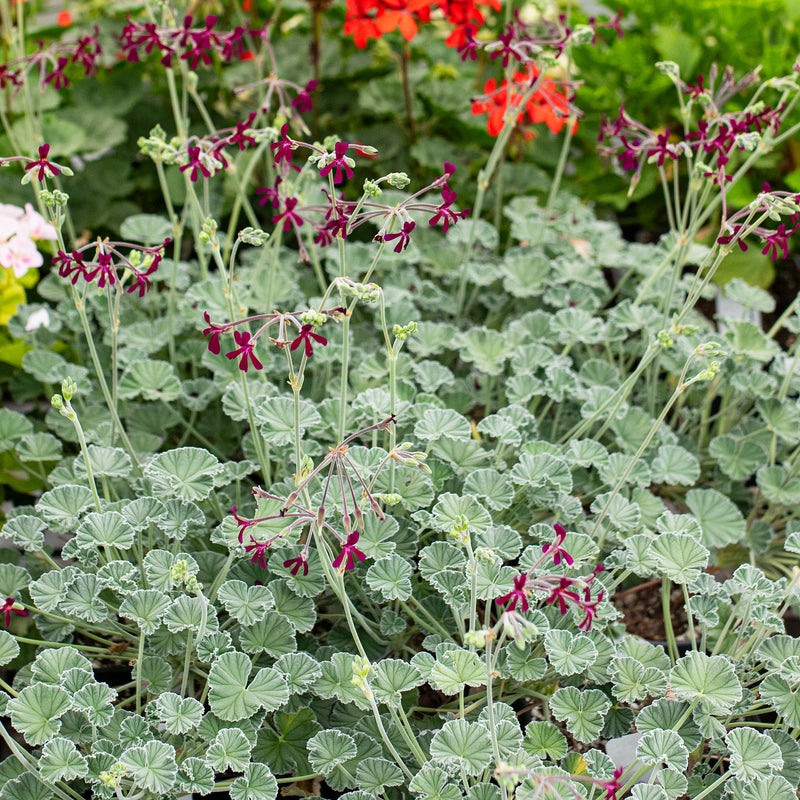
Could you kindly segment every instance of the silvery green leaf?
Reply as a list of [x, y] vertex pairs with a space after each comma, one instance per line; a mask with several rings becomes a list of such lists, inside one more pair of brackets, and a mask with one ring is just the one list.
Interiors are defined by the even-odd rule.
[[475, 547], [488, 549], [505, 560], [513, 560], [518, 556], [522, 547], [522, 537], [517, 531], [506, 525], [494, 525], [486, 531], [475, 536]]
[[800, 503], [800, 478], [792, 474], [791, 469], [783, 466], [763, 466], [756, 472], [756, 480], [759, 487], [766, 498], [773, 503], [781, 505], [792, 505]]
[[174, 734], [184, 734], [198, 726], [203, 714], [203, 705], [193, 697], [183, 697], [173, 692], [164, 692], [156, 698], [155, 705], [159, 719], [164, 723], [168, 732]]
[[[295, 430], [295, 409], [294, 400], [284, 397], [270, 397], [256, 407], [255, 414], [257, 421], [261, 424], [265, 437], [274, 446], [288, 445], [294, 442]], [[322, 419], [313, 404], [309, 400], [299, 399], [299, 434], [301, 439], [307, 429], [317, 429], [322, 423]]]
[[400, 659], [387, 658], [379, 661], [374, 665], [375, 677], [372, 685], [376, 700], [380, 703], [385, 703], [394, 707], [400, 707], [402, 693], [413, 689], [422, 684], [425, 679], [414, 665]]
[[[419, 469], [404, 469], [395, 474], [394, 493], [400, 494], [402, 507], [410, 512], [414, 511], [420, 508], [428, 508], [433, 500], [435, 493], [431, 476]], [[376, 489], [381, 492], [389, 492], [389, 471], [385, 470], [380, 473], [376, 482]]]
[[134, 620], [144, 635], [151, 635], [159, 626], [164, 615], [170, 607], [170, 600], [164, 593], [156, 589], [141, 589], [127, 596], [121, 604], [119, 612], [120, 617]]
[[420, 440], [429, 442], [442, 437], [461, 439], [468, 439], [472, 436], [469, 420], [455, 410], [448, 408], [429, 408], [414, 427], [414, 438]]
[[[547, 663], [544, 658], [536, 657], [531, 657], [532, 644], [516, 641], [514, 647], [505, 648], [505, 660], [502, 664], [501, 674], [505, 677], [506, 673], [518, 681], [536, 681], [543, 677], [547, 669]], [[539, 630], [542, 635], [549, 627], [546, 617], [540, 611], [529, 613], [529, 619]]]
[[137, 498], [124, 505], [121, 512], [130, 525], [137, 531], [142, 531], [147, 529], [164, 511], [164, 505], [161, 501], [154, 497], [149, 496]]
[[631, 791], [631, 796], [636, 800], [669, 800], [665, 791], [661, 786], [654, 784], [636, 784]]
[[268, 588], [272, 595], [274, 610], [286, 617], [296, 630], [301, 633], [311, 630], [316, 622], [316, 614], [315, 605], [312, 598], [300, 596], [292, 591], [286, 581], [278, 579], [270, 582]]
[[93, 674], [88, 670], [79, 667], [75, 667], [65, 671], [62, 675], [60, 683], [67, 692], [73, 695], [90, 683], [95, 683]]
[[210, 793], [214, 786], [214, 772], [210, 765], [203, 759], [195, 757], [187, 757], [182, 762], [178, 773], [179, 791], [204, 795]]
[[446, 652], [439, 657], [429, 676], [431, 685], [448, 695], [454, 695], [461, 691], [466, 686], [478, 687], [486, 684], [486, 668], [475, 652], [455, 649]]
[[251, 746], [243, 731], [238, 728], [224, 728], [219, 730], [214, 739], [209, 745], [206, 751], [206, 758], [214, 769], [218, 772], [223, 772], [229, 769], [235, 772], [242, 772], [250, 761]]
[[637, 529], [641, 520], [641, 511], [638, 505], [619, 494], [611, 496], [611, 491], [597, 496], [591, 506], [591, 511], [599, 515], [608, 503], [608, 508], [604, 521], [614, 530], [622, 533], [626, 536]]
[[652, 730], [643, 734], [636, 748], [636, 756], [645, 764], [652, 766], [659, 764], [675, 769], [682, 773], [687, 767], [689, 754], [683, 741], [678, 733], [673, 730]]
[[780, 747], [766, 735], [751, 728], [738, 728], [728, 732], [724, 738], [731, 752], [730, 768], [736, 777], [744, 781], [759, 781], [772, 775], [780, 773], [783, 767], [783, 760]]
[[548, 657], [552, 665], [559, 674], [566, 676], [581, 673], [593, 663], [598, 655], [597, 650], [589, 637], [583, 634], [574, 635], [570, 630], [554, 629], [546, 632], [544, 642]]
[[77, 749], [73, 742], [63, 738], [56, 738], [47, 742], [44, 747], [38, 763], [40, 774], [47, 781], [51, 783], [63, 780], [71, 780], [75, 778], [84, 777], [88, 771], [88, 765], [86, 759]]
[[651, 667], [665, 673], [670, 669], [670, 659], [662, 648], [636, 636], [625, 635], [618, 643], [620, 656], [627, 656], [633, 658], [647, 668]]
[[470, 327], [468, 331], [459, 335], [457, 341], [460, 351], [461, 358], [465, 361], [473, 363], [476, 369], [489, 375], [497, 375], [501, 373], [506, 359], [511, 355], [505, 336], [498, 331], [482, 327]]
[[288, 653], [279, 657], [274, 664], [275, 669], [281, 672], [287, 682], [291, 694], [303, 693], [321, 674], [321, 668], [316, 660], [305, 651]]
[[742, 689], [731, 662], [723, 656], [709, 656], [698, 651], [691, 651], [676, 662], [670, 674], [670, 686], [678, 699], [692, 701], [699, 698], [704, 706], [712, 713], [727, 713], [742, 696]]
[[411, 595], [411, 578], [413, 571], [408, 561], [396, 554], [392, 554], [378, 560], [369, 567], [366, 574], [366, 581], [370, 588], [379, 593], [387, 600], [405, 600]]
[[765, 313], [771, 313], [775, 308], [775, 300], [766, 290], [748, 283], [742, 278], [736, 278], [729, 280], [724, 286], [724, 295], [748, 309], [756, 310]]
[[135, 564], [128, 561], [116, 560], [103, 565], [97, 572], [98, 579], [103, 586], [121, 594], [128, 594], [137, 590], [139, 586], [140, 575]]
[[661, 533], [652, 543], [653, 556], [662, 575], [679, 584], [685, 584], [697, 578], [705, 569], [708, 563], [709, 551], [693, 537], [687, 534], [671, 533]]
[[120, 233], [125, 240], [139, 242], [149, 246], [159, 244], [172, 235], [172, 225], [165, 217], [154, 214], [141, 213], [127, 217], [121, 224]]
[[526, 727], [525, 734], [522, 744], [522, 748], [531, 755], [549, 759], [553, 761], [557, 761], [564, 757], [567, 751], [567, 740], [554, 724], [544, 721], [530, 721]]
[[229, 789], [231, 800], [275, 800], [278, 793], [278, 785], [276, 779], [264, 764], [256, 763], [250, 763], [245, 767], [243, 776], [234, 780]]
[[439, 497], [433, 509], [433, 523], [437, 530], [449, 532], [464, 521], [468, 526], [470, 533], [485, 532], [491, 524], [491, 517], [482, 505], [471, 495], [458, 496], [452, 493], [443, 493]]
[[499, 557], [495, 555], [493, 560], [483, 559], [478, 559], [475, 568], [476, 598], [487, 601], [504, 594], [511, 589], [514, 579], [518, 573], [516, 569], [502, 565]]
[[587, 344], [594, 344], [601, 340], [604, 335], [604, 324], [602, 320], [590, 315], [585, 309], [572, 307], [563, 308], [556, 312], [551, 320], [551, 328], [560, 343], [566, 344], [574, 342], [581, 342]]
[[478, 433], [484, 436], [498, 439], [502, 445], [509, 446], [519, 446], [522, 442], [522, 432], [508, 416], [503, 416], [499, 414], [493, 414], [483, 418], [478, 424], [477, 429]]
[[800, 727], [800, 691], [793, 687], [783, 678], [775, 674], [768, 674], [762, 682], [759, 691], [761, 699], [767, 703], [785, 718], [785, 723], [792, 727]]
[[173, 746], [165, 742], [151, 740], [138, 747], [131, 747], [123, 751], [119, 759], [136, 785], [143, 787], [157, 794], [168, 792], [174, 784], [177, 776], [178, 768], [175, 759], [175, 750]]
[[331, 772], [335, 767], [356, 757], [357, 751], [356, 743], [352, 736], [337, 730], [321, 730], [307, 742], [309, 760], [314, 771], [324, 774]]
[[379, 625], [380, 632], [386, 637], [390, 637], [402, 632], [407, 628], [409, 624], [408, 619], [390, 608], [384, 608], [381, 614]]
[[439, 438], [433, 443], [432, 454], [442, 461], [449, 465], [459, 473], [467, 472], [484, 466], [488, 460], [489, 456], [488, 452], [482, 448], [479, 442], [474, 439]]
[[73, 695], [73, 707], [85, 714], [91, 725], [98, 727], [102, 727], [108, 724], [112, 719], [114, 712], [113, 702], [117, 696], [117, 691], [106, 684], [93, 682], [86, 685]]
[[673, 729], [683, 719], [682, 725], [676, 729], [690, 753], [701, 743], [701, 737], [697, 726], [691, 717], [685, 719], [685, 713], [689, 707], [688, 703], [669, 700], [662, 698], [655, 701], [640, 712], [636, 722], [639, 732], [644, 733], [648, 731], [662, 729]]
[[280, 707], [288, 700], [289, 694], [286, 682], [280, 673], [270, 668], [261, 668], [251, 682], [249, 678], [252, 665], [247, 654], [236, 652], [222, 653], [213, 664], [209, 673], [209, 701], [211, 709], [217, 716], [226, 721], [235, 721], [247, 718], [262, 708], [273, 710]]
[[51, 529], [59, 533], [72, 533], [77, 526], [79, 518], [84, 511], [93, 506], [93, 496], [88, 487], [78, 485], [66, 484], [54, 488], [44, 493], [39, 500], [36, 506], [36, 512], [40, 514]]
[[272, 596], [266, 586], [250, 586], [239, 580], [228, 580], [223, 583], [218, 592], [218, 596], [227, 612], [238, 621], [244, 625], [250, 625], [263, 619], [272, 604]]
[[174, 554], [168, 551], [159, 549], [153, 549], [146, 554], [144, 560], [145, 573], [148, 581], [153, 588], [166, 591], [172, 589], [176, 584], [176, 580], [173, 574], [173, 566], [180, 561], [186, 562], [186, 570], [189, 575], [196, 576], [199, 568], [195, 559], [185, 553]]
[[194, 502], [173, 498], [163, 503], [163, 511], [155, 521], [157, 526], [169, 539], [182, 540], [188, 533], [201, 529], [205, 526], [205, 517], [202, 511]]
[[607, 463], [609, 456], [607, 449], [599, 442], [591, 439], [573, 440], [569, 442], [569, 462], [575, 465], [585, 467], [600, 467]]
[[60, 441], [50, 433], [37, 432], [23, 436], [16, 444], [16, 453], [19, 459], [24, 462], [58, 461], [62, 455], [62, 446]]
[[5, 629], [0, 632], [0, 666], [4, 666], [15, 659], [20, 651], [19, 645], [15, 638]]
[[52, 800], [53, 794], [51, 786], [44, 783], [40, 780], [31, 772], [24, 772], [18, 777], [5, 783], [0, 791], [0, 797], [3, 800]]
[[43, 744], [57, 735], [61, 727], [60, 719], [71, 705], [70, 697], [62, 687], [40, 683], [23, 688], [17, 698], [13, 698], [8, 702], [7, 709], [14, 729], [23, 735], [27, 743], [34, 746]]
[[452, 781], [451, 777], [440, 767], [431, 765], [428, 761], [412, 779], [409, 785], [411, 791], [422, 796], [426, 800], [461, 800], [462, 794], [459, 788]]
[[158, 454], [144, 467], [144, 475], [151, 480], [157, 493], [170, 497], [177, 496], [190, 501], [204, 499], [213, 491], [215, 479], [223, 472], [222, 466], [214, 456], [202, 448], [190, 447], [181, 447]]
[[768, 457], [765, 449], [756, 441], [732, 434], [723, 434], [712, 439], [709, 445], [709, 454], [717, 459], [720, 468], [726, 475], [734, 480], [744, 480], [754, 473], [759, 467], [765, 463]]
[[800, 410], [797, 406], [782, 401], [775, 397], [757, 401], [756, 406], [770, 431], [774, 433], [783, 441], [789, 444], [796, 444], [800, 438]]
[[740, 356], [745, 356], [758, 362], [769, 362], [781, 349], [773, 339], [768, 339], [763, 331], [751, 322], [743, 320], [729, 320], [725, 323], [730, 326], [723, 337], [735, 355]]
[[795, 800], [796, 796], [795, 788], [781, 775], [773, 775], [753, 782], [734, 781], [738, 786], [731, 786], [732, 796], [737, 797], [737, 788], [741, 793], [742, 800]]
[[24, 436], [33, 432], [33, 425], [32, 421], [22, 414], [4, 407], [0, 409], [0, 452], [5, 452], [12, 449], [18, 440]]
[[489, 765], [492, 756], [491, 741], [485, 726], [462, 719], [448, 720], [433, 736], [430, 746], [431, 757], [448, 764], [452, 764], [464, 769], [468, 775], [477, 775]]
[[702, 540], [705, 545], [712, 547], [721, 547], [739, 541], [746, 533], [745, 520], [737, 506], [727, 497], [715, 489], [711, 488], [693, 489], [686, 494], [686, 503], [700, 524], [703, 536]]
[[100, 595], [103, 588], [96, 574], [85, 573], [77, 576], [75, 580], [67, 587], [60, 605], [63, 612], [94, 623], [98, 623], [107, 619], [109, 614], [108, 610]]
[[[130, 456], [122, 449], [118, 447], [109, 447], [90, 444], [88, 448], [90, 462], [94, 476], [99, 477], [108, 477], [125, 478], [131, 476], [132, 464]], [[77, 475], [86, 476], [85, 464], [82, 452], [76, 458], [74, 468]]]
[[[529, 298], [541, 295], [547, 285], [546, 279], [550, 272], [550, 261], [545, 257], [534, 252], [522, 257], [514, 257], [510, 254], [506, 255], [501, 264], [501, 273], [505, 290], [515, 298]], [[516, 222], [512, 222], [512, 231], [515, 229]], [[515, 234], [515, 238], [521, 238]]]
[[800, 641], [796, 637], [785, 635], [776, 635], [767, 639], [758, 649], [758, 656], [765, 661], [774, 670], [793, 683], [800, 680], [800, 675], [796, 676], [796, 665], [800, 656]]
[[777, 729], [766, 729], [765, 734], [779, 746], [783, 762], [783, 766], [780, 774], [796, 786], [800, 780], [800, 745], [787, 732]]
[[31, 683], [43, 683], [55, 685], [60, 683], [65, 672], [74, 668], [82, 669], [90, 673], [92, 672], [92, 666], [89, 660], [72, 647], [51, 648], [40, 652], [33, 663], [31, 669], [32, 674]]
[[242, 625], [239, 634], [241, 648], [246, 652], [253, 655], [264, 652], [275, 658], [294, 653], [297, 648], [295, 629], [286, 617], [271, 610], [264, 619], [249, 625]]
[[201, 661], [208, 663], [212, 662], [219, 654], [233, 650], [232, 638], [229, 632], [225, 631], [217, 631], [209, 633], [197, 643], [197, 654]]
[[76, 539], [80, 547], [114, 547], [124, 551], [133, 546], [135, 539], [135, 531], [120, 512], [112, 511], [104, 511], [103, 513], [93, 512], [87, 514], [83, 522], [76, 531]]
[[273, 715], [271, 723], [265, 723], [259, 731], [257, 742], [252, 754], [253, 760], [267, 763], [276, 774], [284, 774], [296, 769], [306, 772], [310, 771], [306, 744], [321, 728], [310, 708], [302, 708], [298, 712], [290, 714], [278, 711]]
[[420, 575], [429, 580], [433, 576], [445, 570], [462, 573], [466, 565], [466, 558], [462, 549], [453, 542], [440, 542], [436, 541], [427, 546], [420, 551], [419, 566]]
[[381, 793], [386, 786], [400, 786], [403, 782], [403, 775], [400, 769], [393, 763], [383, 758], [367, 758], [359, 762], [356, 773], [356, 779], [360, 787], [366, 792]]
[[419, 388], [423, 391], [433, 393], [441, 386], [445, 384], [451, 384], [454, 378], [452, 371], [437, 361], [431, 360], [421, 360], [413, 363], [411, 368], [413, 372]]
[[641, 533], [627, 537], [624, 541], [625, 567], [640, 577], [651, 577], [658, 573], [658, 566], [652, 551], [652, 546], [655, 539], [650, 533]]
[[124, 399], [129, 399], [139, 396], [148, 401], [161, 401], [169, 403], [177, 399], [180, 395], [180, 382], [171, 363], [157, 360], [147, 359], [130, 363], [119, 380], [119, 396]]
[[202, 636], [209, 620], [209, 604], [205, 597], [201, 595], [190, 596], [186, 595], [180, 595], [173, 601], [162, 619], [167, 628], [174, 633], [186, 630], [190, 630]]
[[611, 706], [611, 702], [603, 692], [594, 689], [581, 691], [573, 686], [559, 688], [552, 696], [550, 702], [551, 709], [556, 718], [566, 720], [567, 727], [577, 740], [585, 743], [589, 743], [598, 737], [603, 726], [603, 718]]
[[555, 488], [559, 491], [568, 492], [572, 490], [572, 478], [567, 463], [557, 456], [546, 453], [532, 454], [523, 452], [518, 462], [511, 470], [511, 477], [515, 484], [526, 486]]
[[44, 535], [45, 523], [37, 516], [22, 514], [7, 520], [2, 529], [2, 537], [11, 539], [13, 543], [24, 550], [33, 552], [41, 550], [44, 544]]
[[674, 445], [663, 445], [659, 448], [657, 456], [652, 460], [652, 480], [657, 483], [676, 485], [693, 486], [700, 477], [700, 465], [698, 460], [692, 453], [681, 447]]
[[507, 508], [511, 505], [515, 494], [514, 488], [508, 476], [490, 468], [476, 469], [468, 474], [464, 484], [464, 491], [484, 500], [489, 507], [495, 511]]
[[613, 691], [616, 698], [622, 702], [633, 702], [644, 699], [648, 696], [660, 696], [666, 691], [666, 675], [662, 670], [652, 667], [646, 667], [641, 663], [633, 658], [626, 656], [618, 656], [613, 659], [611, 667], [614, 677]]

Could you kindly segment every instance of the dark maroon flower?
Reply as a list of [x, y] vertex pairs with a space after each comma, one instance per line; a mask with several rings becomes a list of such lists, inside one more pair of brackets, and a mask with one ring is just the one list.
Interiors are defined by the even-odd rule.
[[288, 136], [288, 123], [284, 123], [280, 131], [281, 140], [270, 144], [270, 148], [273, 152], [273, 161], [277, 164], [285, 160], [287, 164], [291, 162], [293, 155], [294, 147], [294, 143]]
[[495, 59], [502, 56], [502, 64], [504, 68], [508, 66], [510, 57], [513, 57], [516, 61], [521, 61], [521, 57], [519, 53], [515, 48], [513, 43], [514, 35], [513, 28], [509, 25], [507, 32], [499, 34], [498, 39], [501, 45], [499, 48], [490, 53], [490, 58]]
[[255, 520], [248, 519], [240, 517], [237, 513], [235, 504], [232, 508], [231, 513], [240, 529], [238, 539], [239, 543], [243, 543], [243, 534], [248, 527], [255, 524]]
[[317, 88], [317, 80], [311, 79], [306, 85], [304, 89], [299, 92], [292, 102], [292, 106], [300, 113], [311, 111], [313, 106], [311, 97], [311, 93]]
[[353, 178], [353, 173], [352, 169], [347, 162], [345, 154], [349, 147], [348, 142], [336, 142], [333, 159], [320, 169], [320, 175], [326, 178], [333, 168], [337, 167], [333, 179], [333, 184], [339, 184], [343, 180], [342, 173], [343, 169], [348, 179]]
[[41, 182], [46, 176], [57, 176], [61, 171], [52, 163], [47, 160], [50, 148], [50, 144], [44, 144], [38, 147], [39, 160], [30, 161], [25, 167], [25, 171], [38, 168], [37, 180]]
[[[797, 229], [797, 225], [798, 219], [797, 215], [793, 215], [792, 220], [795, 224], [795, 228], [787, 231], [785, 223], [781, 223], [775, 232], [762, 238], [765, 245], [762, 251], [763, 255], [769, 254], [772, 260], [778, 260], [778, 257], [787, 258], [789, 251], [788, 239]], [[779, 256], [778, 251], [779, 247], [782, 252], [782, 256]]]
[[196, 182], [198, 178], [198, 169], [206, 179], [211, 176], [211, 172], [201, 159], [201, 148], [198, 146], [189, 146], [187, 149], [188, 162], [178, 168], [182, 172], [191, 168], [190, 179], [192, 182]]
[[106, 284], [113, 286], [116, 282], [116, 275], [112, 258], [111, 253], [99, 253], [98, 258], [97, 265], [93, 271], [87, 273], [87, 280], [92, 281], [99, 275], [98, 284], [98, 288], [105, 288]]
[[256, 195], [261, 195], [258, 201], [259, 205], [262, 206], [269, 202], [274, 210], [280, 207], [280, 195], [278, 189], [279, 184], [282, 182], [282, 178], [278, 176], [273, 187], [256, 188]]
[[10, 623], [10, 617], [12, 612], [16, 614], [24, 617], [28, 616], [28, 611], [21, 608], [15, 608], [16, 602], [13, 598], [7, 596], [5, 603], [0, 609], [0, 613], [4, 613], [4, 624], [7, 629]]
[[514, 587], [511, 592], [496, 598], [495, 602], [500, 605], [507, 605], [506, 611], [515, 611], [518, 602], [521, 606], [521, 611], [525, 612], [529, 610], [529, 604], [527, 595], [525, 589], [527, 581], [527, 574], [523, 573], [514, 578]]
[[270, 543], [268, 542], [258, 543], [251, 535], [251, 543], [244, 548], [248, 554], [253, 553], [252, 559], [252, 563], [258, 563], [261, 569], [266, 569], [266, 552]]
[[251, 112], [245, 121], [236, 123], [235, 131], [227, 138], [226, 143], [230, 145], [237, 144], [241, 152], [249, 145], [256, 146], [256, 141], [252, 136], [245, 134], [257, 116], [257, 112]]
[[560, 525], [556, 523], [554, 526], [556, 537], [555, 541], [551, 544], [544, 545], [542, 548], [542, 553], [547, 554], [552, 552], [554, 565], [560, 565], [562, 556], [568, 565], [572, 565], [575, 561], [572, 557], [562, 546], [566, 536], [566, 530]]
[[342, 545], [341, 551], [333, 561], [332, 565], [335, 569], [350, 570], [354, 569], [356, 562], [364, 561], [365, 554], [356, 547], [360, 535], [357, 530], [350, 533], [347, 538], [346, 543]]
[[263, 370], [263, 366], [256, 356], [254, 350], [254, 342], [251, 341], [250, 333], [247, 331], [234, 331], [234, 338], [235, 342], [239, 347], [225, 355], [229, 359], [240, 357], [239, 368], [242, 371], [247, 372], [248, 368], [248, 360], [255, 370]]
[[283, 232], [290, 231], [293, 223], [299, 227], [305, 224], [303, 220], [294, 210], [298, 204], [298, 199], [290, 197], [285, 199], [285, 206], [283, 211], [275, 215], [271, 219], [272, 223], [276, 223], [283, 219]]
[[49, 75], [45, 78], [44, 83], [51, 83], [55, 89], [59, 90], [69, 85], [69, 82], [63, 70], [69, 63], [69, 58], [65, 57], [59, 57], [57, 64]]
[[86, 267], [83, 261], [83, 256], [79, 251], [73, 250], [70, 255], [58, 249], [57, 255], [52, 260], [53, 265], [58, 266], [58, 273], [60, 277], [71, 277], [72, 284], [75, 285], [81, 276], [88, 280]]
[[310, 358], [313, 354], [313, 349], [311, 339], [324, 346], [327, 345], [327, 339], [321, 335], [313, 332], [313, 326], [309, 324], [305, 324], [301, 328], [299, 335], [291, 342], [290, 347], [291, 352], [295, 350], [303, 343], [306, 357]]
[[559, 582], [558, 586], [552, 588], [550, 596], [546, 599], [546, 603], [551, 604], [558, 601], [560, 611], [562, 615], [567, 613], [567, 600], [573, 603], [580, 604], [581, 600], [580, 596], [572, 589], [574, 586], [574, 580], [569, 578], [562, 577]]
[[[204, 329], [202, 333], [204, 337], [209, 337], [208, 348], [209, 351], [216, 355], [220, 353], [221, 348], [219, 339], [222, 330], [214, 326], [207, 311], [204, 311], [204, 318], [209, 327]], [[235, 505], [233, 511], [235, 517]], [[240, 535], [240, 542], [241, 540], [241, 533]]]
[[292, 567], [290, 571], [293, 576], [296, 576], [301, 568], [302, 568], [304, 576], [308, 574], [309, 569], [307, 561], [304, 555], [302, 553], [295, 557], [296, 558], [289, 559], [283, 562], [283, 566], [286, 568]]
[[399, 240], [393, 249], [395, 253], [399, 253], [407, 248], [410, 241], [410, 233], [415, 229], [416, 224], [412, 219], [404, 223], [401, 231], [394, 233], [383, 235], [383, 241], [389, 241], [400, 238]]
[[698, 77], [696, 84], [686, 84], [686, 88], [683, 92], [693, 98], [696, 98], [703, 94], [707, 91], [703, 85], [704, 81], [704, 77], [701, 73]]

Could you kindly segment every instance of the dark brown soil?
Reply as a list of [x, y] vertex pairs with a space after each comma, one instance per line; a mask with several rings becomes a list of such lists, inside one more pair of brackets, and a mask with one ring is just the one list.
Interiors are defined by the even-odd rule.
[[[618, 592], [612, 598], [615, 605], [622, 613], [627, 632], [654, 642], [664, 642], [666, 638], [661, 602], [661, 579], [655, 579]], [[688, 625], [681, 588], [673, 585], [670, 598], [672, 626], [677, 639], [685, 638]]]

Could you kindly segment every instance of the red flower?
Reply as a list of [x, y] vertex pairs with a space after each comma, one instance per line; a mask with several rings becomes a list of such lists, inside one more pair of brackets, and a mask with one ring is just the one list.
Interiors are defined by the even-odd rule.
[[7, 597], [4, 605], [0, 609], [0, 613], [4, 613], [4, 624], [7, 629], [10, 623], [10, 616], [12, 612], [21, 616], [28, 616], [28, 611], [21, 608], [15, 608], [16, 602], [13, 598]]
[[283, 566], [288, 569], [291, 565], [291, 569], [290, 571], [293, 576], [296, 576], [301, 568], [302, 568], [304, 576], [308, 574], [309, 569], [307, 561], [304, 555], [302, 553], [295, 557], [296, 558], [289, 559], [283, 562]]
[[239, 369], [247, 373], [248, 367], [248, 359], [256, 370], [261, 370], [263, 366], [256, 356], [254, 350], [254, 342], [251, 342], [250, 333], [246, 331], [234, 331], [234, 337], [235, 343], [240, 346], [236, 349], [226, 354], [227, 359], [233, 359], [240, 356]]
[[313, 325], [307, 324], [302, 326], [299, 335], [290, 343], [290, 350], [294, 352], [303, 342], [306, 357], [311, 357], [313, 354], [313, 348], [310, 340], [312, 339], [323, 346], [327, 345], [327, 339], [319, 334], [313, 332]]
[[348, 570], [354, 569], [356, 562], [364, 561], [365, 554], [356, 547], [360, 535], [358, 531], [353, 531], [348, 537], [340, 552], [332, 562], [332, 566], [337, 569]]
[[514, 588], [507, 594], [496, 598], [495, 602], [501, 605], [507, 605], [506, 611], [515, 611], [518, 601], [523, 612], [530, 610], [527, 595], [525, 591], [527, 580], [527, 574], [523, 573], [514, 578]]
[[73, 21], [72, 16], [69, 10], [63, 9], [57, 14], [56, 21], [58, 26], [63, 27], [67, 27], [71, 25]]
[[556, 538], [554, 543], [542, 546], [542, 552], [545, 554], [552, 552], [554, 565], [559, 565], [561, 561], [562, 556], [568, 565], [571, 565], [575, 562], [571, 556], [562, 546], [566, 536], [566, 530], [560, 525], [556, 523], [554, 527], [556, 534]]
[[38, 181], [42, 181], [47, 176], [55, 176], [59, 174], [59, 169], [52, 163], [47, 160], [50, 148], [50, 144], [44, 144], [38, 147], [38, 151], [39, 159], [30, 161], [24, 168], [27, 171], [38, 167], [38, 173], [36, 177]]
[[245, 550], [248, 554], [253, 553], [251, 561], [258, 564], [262, 569], [266, 569], [266, 552], [269, 546], [270, 542], [258, 543], [251, 535], [251, 544], [245, 546]]

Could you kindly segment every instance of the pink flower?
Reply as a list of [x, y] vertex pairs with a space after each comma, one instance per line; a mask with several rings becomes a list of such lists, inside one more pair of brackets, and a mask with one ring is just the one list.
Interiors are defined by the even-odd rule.
[[554, 543], [543, 546], [542, 551], [545, 555], [552, 552], [554, 565], [559, 565], [563, 556], [564, 561], [569, 565], [573, 564], [574, 560], [571, 556], [562, 546], [566, 536], [566, 530], [560, 525], [556, 523], [554, 527], [556, 534], [556, 538]]
[[0, 266], [13, 270], [15, 277], [20, 278], [26, 274], [29, 269], [36, 268], [42, 265], [43, 258], [33, 241], [21, 235], [14, 235], [7, 241], [0, 243]]
[[527, 581], [527, 574], [523, 573], [514, 578], [514, 588], [507, 594], [496, 598], [495, 602], [501, 605], [507, 605], [507, 611], [515, 611], [518, 601], [523, 612], [529, 610], [529, 605], [527, 595], [525, 589]]

